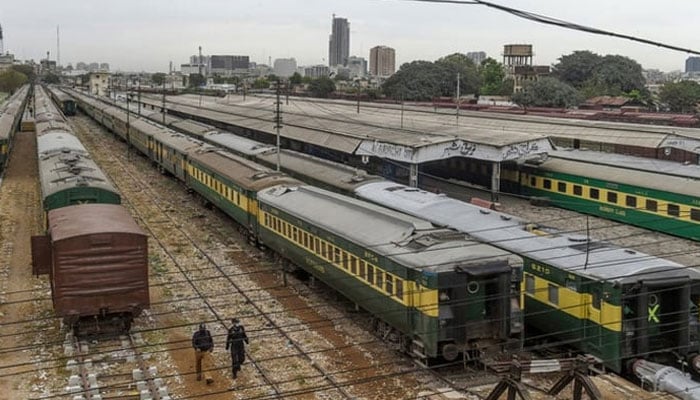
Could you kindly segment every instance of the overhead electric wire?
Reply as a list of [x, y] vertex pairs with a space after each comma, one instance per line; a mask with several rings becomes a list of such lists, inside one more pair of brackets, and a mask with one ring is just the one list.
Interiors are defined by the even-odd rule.
[[619, 38], [681, 52], [700, 55], [700, 51], [668, 44], [653, 40], [643, 38], [636, 36], [610, 31], [566, 21], [544, 15], [504, 6], [491, 2], [480, 0], [401, 0], [405, 2], [438, 3], [442, 3], [464, 5], [481, 5], [511, 14], [521, 18], [544, 24], [551, 25], [564, 28], [594, 34]]

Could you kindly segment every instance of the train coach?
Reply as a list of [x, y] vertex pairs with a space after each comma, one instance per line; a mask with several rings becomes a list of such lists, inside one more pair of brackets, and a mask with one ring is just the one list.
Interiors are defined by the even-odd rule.
[[481, 241], [522, 256], [524, 260], [523, 298], [526, 328], [535, 328], [550, 342], [572, 345], [599, 358], [607, 368], [619, 373], [630, 373], [634, 360], [645, 359], [671, 365], [685, 361], [700, 373], [700, 327], [698, 309], [700, 298], [700, 272], [670, 261], [593, 240], [585, 236], [565, 235], [529, 224], [507, 214], [485, 209], [444, 196], [393, 183], [369, 183], [358, 190], [359, 197], [468, 234]]
[[522, 194], [548, 198], [553, 205], [583, 213], [590, 214], [693, 240], [700, 241], [700, 166], [614, 154], [572, 150], [568, 151], [557, 151], [545, 159], [537, 158], [510, 170], [504, 178], [517, 188]]
[[46, 89], [49, 93], [52, 99], [58, 106], [64, 115], [69, 116], [74, 116], [77, 111], [77, 107], [74, 99], [58, 89], [58, 88], [51, 86]]
[[8, 99], [5, 102], [0, 109], [0, 176], [1, 176], [7, 163], [12, 146], [15, 134], [19, 126], [27, 99], [29, 90], [29, 86], [25, 85]]
[[[307, 185], [234, 154], [203, 144], [172, 152], [186, 172], [182, 180], [184, 184], [232, 217], [254, 241], [274, 251], [286, 265], [295, 265], [324, 282], [376, 317], [376, 328], [410, 354], [425, 363], [439, 359], [453, 361], [461, 354], [472, 358], [520, 347], [523, 329], [519, 301], [522, 259], [488, 244], [478, 243], [453, 230], [437, 228], [420, 219]], [[127, 116], [120, 110], [78, 93], [72, 93], [77, 100], [79, 107], [100, 120], [122, 138], [143, 135], [148, 145], [138, 149], [155, 164], [161, 166], [163, 161], [155, 156], [154, 147], [161, 143], [164, 151], [174, 150], [182, 135], [173, 132], [169, 135], [162, 134], [163, 128], [130, 115], [128, 136], [124, 134]]]
[[72, 130], [63, 117], [50, 100], [42, 87], [35, 87], [35, 107], [39, 173], [42, 195], [42, 205], [45, 212], [70, 205], [89, 203], [120, 204], [121, 198], [118, 191], [104, 173], [91, 158], [88, 152], [79, 140], [72, 134]]

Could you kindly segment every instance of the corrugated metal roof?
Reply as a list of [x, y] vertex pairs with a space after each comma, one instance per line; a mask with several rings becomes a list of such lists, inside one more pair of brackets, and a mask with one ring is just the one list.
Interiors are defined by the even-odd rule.
[[259, 192], [258, 198], [261, 202], [269, 204], [303, 220], [310, 221], [315, 225], [366, 248], [376, 253], [390, 258], [402, 265], [419, 270], [438, 272], [452, 269], [457, 265], [476, 265], [501, 261], [505, 262], [509, 261], [510, 254], [492, 246], [476, 243], [453, 231], [436, 228], [429, 222], [349, 197], [340, 195], [310, 186], [276, 187]]
[[49, 211], [48, 216], [51, 239], [55, 242], [71, 238], [106, 233], [117, 233], [138, 235], [146, 237], [145, 233], [126, 209], [122, 205], [100, 204], [84, 204], [64, 207]]
[[84, 188], [93, 187], [112, 192], [119, 193], [96, 163], [82, 152], [69, 151], [71, 152], [62, 152], [39, 158], [39, 171], [43, 198], [65, 190], [75, 188]]
[[86, 154], [88, 153], [86, 149], [82, 144], [79, 139], [69, 132], [53, 132], [37, 137], [37, 143], [38, 153], [40, 157], [53, 153], [66, 151], [67, 152], [74, 151], [82, 154]]
[[420, 217], [439, 225], [447, 226], [468, 234], [481, 241], [494, 244], [501, 248], [523, 256], [532, 257], [535, 261], [584, 276], [600, 279], [625, 283], [651, 280], [655, 278], [688, 277], [696, 280], [700, 278], [700, 272], [671, 261], [630, 250], [619, 248], [611, 244], [592, 241], [587, 245], [588, 238], [555, 234], [540, 236], [526, 230], [526, 223], [518, 218], [502, 213], [482, 208], [440, 195], [394, 183], [371, 183], [358, 189], [357, 193], [359, 197]]

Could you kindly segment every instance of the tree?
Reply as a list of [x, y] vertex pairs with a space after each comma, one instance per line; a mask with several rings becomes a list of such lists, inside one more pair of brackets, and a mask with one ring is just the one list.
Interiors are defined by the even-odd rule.
[[599, 55], [589, 51], [575, 51], [571, 54], [565, 55], [559, 58], [559, 62], [553, 66], [552, 72], [552, 76], [579, 89], [583, 87], [585, 83], [592, 79], [594, 71], [603, 58]]
[[29, 81], [34, 81], [36, 77], [36, 75], [35, 70], [33, 66], [24, 64], [25, 65], [13, 65], [12, 64], [11, 69], [24, 75], [28, 78]]
[[27, 76], [13, 69], [9, 69], [3, 72], [0, 72], [0, 92], [15, 93], [13, 92], [24, 84], [28, 82]]
[[189, 77], [189, 87], [193, 87], [196, 88], [202, 86], [206, 84], [206, 80], [204, 76], [198, 73], [194, 74], [190, 74]]
[[513, 86], [512, 80], [505, 80], [505, 70], [502, 64], [490, 57], [483, 61], [479, 69], [482, 84], [479, 91], [480, 95], [508, 95], [512, 94]]
[[290, 81], [291, 85], [298, 85], [302, 83], [303, 79], [303, 78], [298, 72], [294, 72], [294, 73], [289, 79], [289, 83]]
[[47, 73], [42, 79], [43, 82], [49, 84], [58, 84], [60, 83], [60, 79], [58, 75], [51, 73]]
[[661, 88], [659, 96], [661, 102], [668, 106], [672, 111], [679, 112], [692, 112], [700, 100], [700, 84], [694, 81], [683, 80], [685, 81], [673, 82], [666, 82]]
[[270, 81], [264, 78], [259, 78], [255, 80], [253, 84], [253, 88], [258, 89], [268, 89], [270, 86]]
[[543, 78], [537, 81], [527, 82], [524, 86], [522, 91], [513, 95], [512, 99], [515, 103], [525, 107], [531, 106], [542, 107], [569, 107], [577, 105], [581, 102], [580, 96], [574, 87], [558, 80], [554, 78]]
[[162, 73], [158, 72], [160, 73], [153, 73], [151, 77], [151, 81], [157, 86], [161, 86], [165, 83], [166, 73]]
[[462, 53], [454, 53], [439, 59], [434, 63], [442, 69], [442, 75], [441, 90], [443, 96], [456, 96], [456, 83], [457, 73], [459, 73], [460, 79], [460, 94], [473, 94], [478, 95], [481, 84], [481, 79], [477, 67], [472, 60]]
[[309, 89], [314, 97], [319, 97], [324, 98], [328, 97], [331, 93], [335, 91], [335, 83], [331, 78], [327, 77], [320, 77], [313, 80], [310, 83]]

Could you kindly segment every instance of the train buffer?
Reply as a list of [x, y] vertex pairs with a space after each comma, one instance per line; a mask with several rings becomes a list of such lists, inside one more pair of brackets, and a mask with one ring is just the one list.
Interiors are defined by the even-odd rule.
[[488, 368], [501, 372], [508, 366], [508, 371], [485, 400], [498, 400], [503, 394], [507, 392], [508, 399], [515, 399], [530, 400], [531, 396], [521, 380], [523, 373], [531, 374], [564, 372], [563, 376], [559, 379], [547, 393], [552, 396], [556, 396], [569, 385], [573, 383], [573, 400], [582, 400], [584, 391], [590, 400], [604, 400], [600, 392], [589, 376], [597, 362], [594, 357], [580, 356], [576, 358], [540, 360], [516, 360], [495, 363]]

